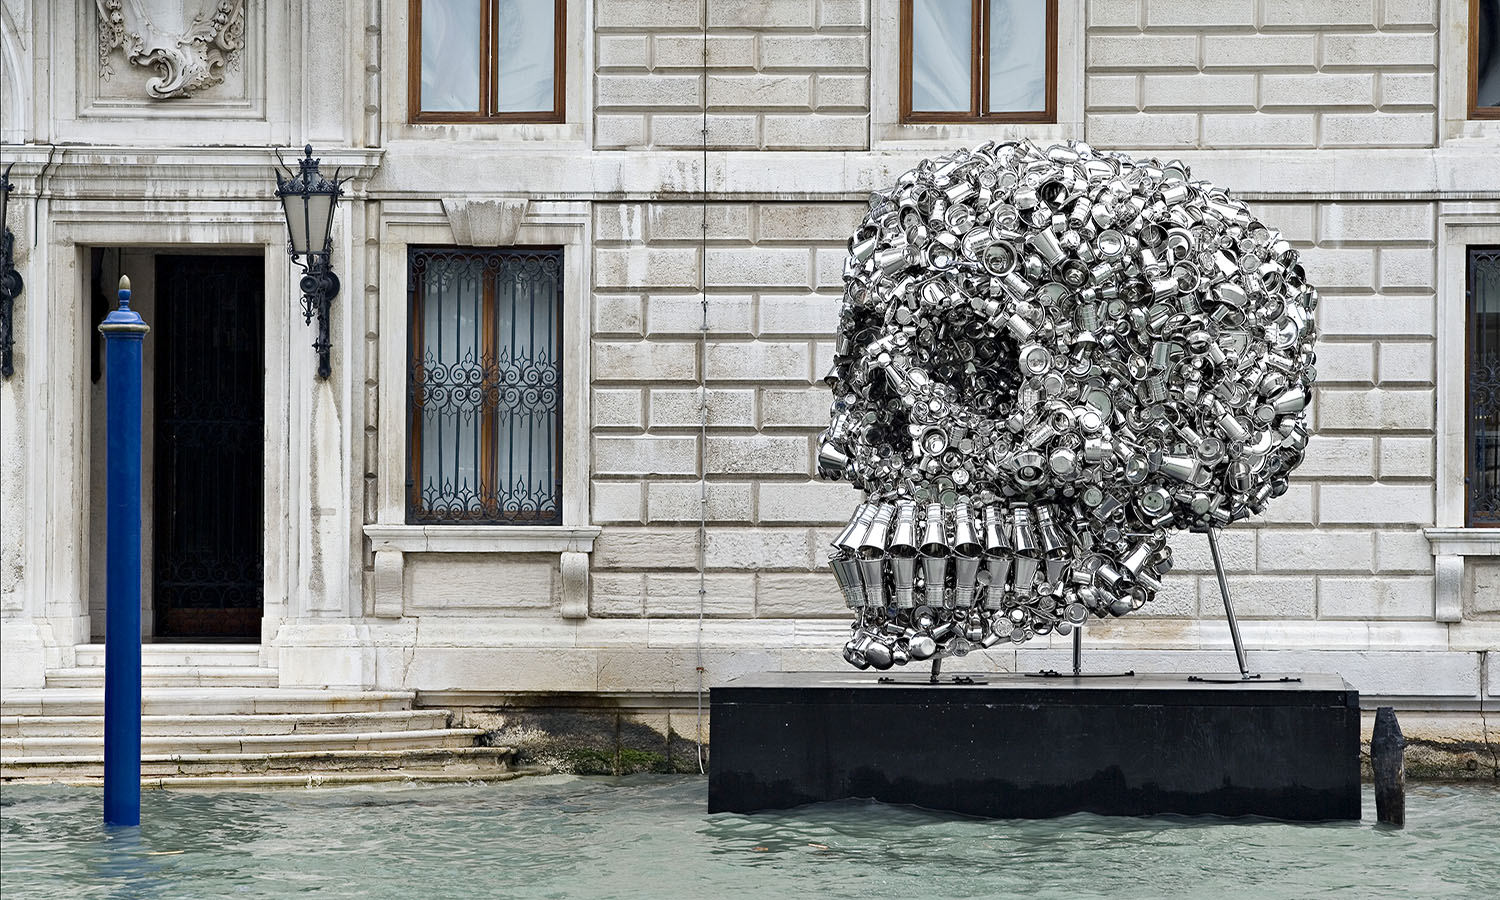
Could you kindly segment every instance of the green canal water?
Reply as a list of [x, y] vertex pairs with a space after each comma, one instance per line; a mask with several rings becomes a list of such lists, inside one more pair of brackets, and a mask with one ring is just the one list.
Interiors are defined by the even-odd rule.
[[1373, 826], [1373, 797], [1365, 794], [1365, 823], [1295, 825], [1263, 821], [1192, 818], [1115, 819], [1083, 814], [1045, 821], [980, 820], [865, 802], [844, 802], [756, 816], [706, 815], [706, 781], [695, 777], [581, 778], [553, 775], [500, 784], [232, 792], [152, 791], [144, 793], [141, 829], [107, 829], [99, 823], [100, 791], [56, 786], [6, 786], [0, 792], [0, 895], [6, 900], [58, 898], [734, 898], [958, 898], [962, 897], [1107, 898], [1500, 898], [1500, 790], [1492, 785], [1412, 785], [1404, 831]]

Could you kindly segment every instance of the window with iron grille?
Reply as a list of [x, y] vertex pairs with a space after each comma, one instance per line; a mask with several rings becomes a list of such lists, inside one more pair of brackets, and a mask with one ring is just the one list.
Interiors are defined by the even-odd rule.
[[1500, 246], [1470, 246], [1467, 252], [1467, 332], [1468, 354], [1466, 413], [1467, 430], [1466, 503], [1466, 525], [1473, 527], [1500, 527]]
[[903, 122], [989, 122], [1044, 123], [1056, 121], [1058, 0], [901, 0], [901, 114]]
[[414, 524], [562, 524], [562, 249], [486, 249], [413, 247], [409, 249], [409, 333], [407, 522]]

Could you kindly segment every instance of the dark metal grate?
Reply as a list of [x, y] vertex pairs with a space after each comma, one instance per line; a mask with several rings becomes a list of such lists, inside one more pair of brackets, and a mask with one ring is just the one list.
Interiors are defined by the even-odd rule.
[[262, 502], [264, 430], [263, 258], [163, 255], [156, 257], [156, 311], [148, 346], [154, 353], [155, 400], [154, 573], [156, 633], [159, 637], [254, 636], [259, 632], [263, 596], [263, 511]]
[[410, 363], [408, 386], [408, 434], [407, 522], [414, 523], [461, 524], [561, 524], [562, 359], [562, 250], [482, 250], [439, 248], [409, 249]]
[[1468, 250], [1468, 302], [1467, 440], [1468, 456], [1466, 486], [1467, 525], [1474, 527], [1500, 527], [1500, 246], [1474, 246]]

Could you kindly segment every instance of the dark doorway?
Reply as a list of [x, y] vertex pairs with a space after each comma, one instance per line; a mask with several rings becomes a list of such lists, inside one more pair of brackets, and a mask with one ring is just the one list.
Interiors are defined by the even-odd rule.
[[263, 468], [264, 262], [260, 256], [159, 255], [156, 259], [156, 314], [153, 329], [155, 388], [154, 502], [153, 507], [155, 636], [159, 639], [258, 639], [263, 606]]

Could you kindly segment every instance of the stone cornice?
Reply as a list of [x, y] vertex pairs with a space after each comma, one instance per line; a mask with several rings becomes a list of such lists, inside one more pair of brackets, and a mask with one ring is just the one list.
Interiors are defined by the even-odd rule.
[[[690, 195], [696, 199], [703, 183], [701, 154], [676, 151], [594, 151], [574, 146], [515, 149], [474, 141], [396, 141], [381, 149], [318, 148], [325, 171], [342, 168], [356, 194], [375, 199], [424, 199], [457, 195], [525, 196], [533, 200], [639, 200]], [[1215, 150], [1156, 154], [1185, 160], [1197, 175], [1232, 187], [1237, 195], [1250, 200], [1500, 200], [1500, 148], [1491, 140], [1453, 140], [1433, 149]], [[82, 198], [224, 199], [262, 198], [277, 155], [266, 147], [162, 147], [6, 145], [2, 153], [17, 164], [11, 178], [21, 196], [36, 195], [36, 176], [52, 153], [45, 189], [49, 195]], [[871, 186], [887, 183], [936, 147], [897, 152], [710, 151], [708, 161], [709, 199], [863, 200]], [[294, 148], [282, 148], [287, 161], [299, 155]]]

